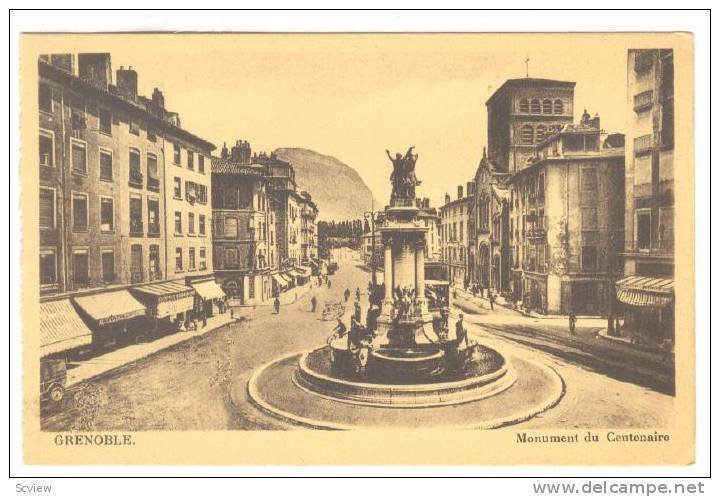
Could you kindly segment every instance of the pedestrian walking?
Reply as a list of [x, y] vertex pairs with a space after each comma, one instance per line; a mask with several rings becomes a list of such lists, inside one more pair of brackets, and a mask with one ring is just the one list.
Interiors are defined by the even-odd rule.
[[350, 291], [347, 287], [344, 292], [344, 299], [346, 303], [349, 299], [350, 295]]
[[278, 297], [277, 296], [274, 300], [274, 305], [275, 313], [278, 314], [279, 314], [280, 306], [280, 301]]
[[492, 292], [493, 291], [488, 290], [488, 299], [491, 310], [494, 310], [494, 306], [495, 298]]
[[315, 295], [313, 295], [311, 299], [311, 312], [314, 313], [315, 313], [317, 305], [317, 299]]
[[356, 299], [359, 303], [360, 300], [361, 294], [360, 288], [358, 287], [357, 287], [355, 293]]
[[575, 335], [575, 330], [577, 318], [573, 311], [569, 311], [571, 312], [568, 314], [569, 334], [571, 335]]
[[330, 289], [331, 287], [331, 281], [328, 277], [327, 279], [327, 288]]
[[469, 345], [467, 332], [463, 325], [463, 315], [462, 313], [458, 315], [458, 319], [456, 322], [456, 338], [457, 348], [464, 340], [466, 349]]

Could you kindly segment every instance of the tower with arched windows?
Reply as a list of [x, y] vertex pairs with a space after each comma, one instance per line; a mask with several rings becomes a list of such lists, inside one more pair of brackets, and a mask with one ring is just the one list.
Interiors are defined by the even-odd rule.
[[524, 168], [535, 147], [564, 126], [573, 122], [574, 99], [575, 82], [533, 78], [509, 79], [494, 93], [486, 103], [488, 114], [488, 152], [489, 160], [498, 167], [507, 172], [514, 173]]

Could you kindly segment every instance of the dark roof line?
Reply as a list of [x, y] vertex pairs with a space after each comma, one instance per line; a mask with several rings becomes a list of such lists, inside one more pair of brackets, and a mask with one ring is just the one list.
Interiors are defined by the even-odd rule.
[[102, 98], [107, 98], [112, 99], [114, 103], [118, 104], [133, 112], [137, 112], [141, 113], [150, 120], [159, 128], [175, 134], [179, 137], [196, 145], [212, 150], [216, 149], [215, 145], [182, 128], [176, 126], [153, 114], [141, 106], [107, 90], [96, 86], [75, 76], [42, 60], [38, 60], [38, 68], [41, 75], [63, 82], [88, 92], [93, 93]]
[[540, 78], [518, 78], [514, 79], [507, 79], [493, 94], [486, 102], [486, 106], [509, 88], [519, 88], [536, 86], [551, 87], [553, 86], [558, 87], [574, 88], [576, 84], [575, 82]]

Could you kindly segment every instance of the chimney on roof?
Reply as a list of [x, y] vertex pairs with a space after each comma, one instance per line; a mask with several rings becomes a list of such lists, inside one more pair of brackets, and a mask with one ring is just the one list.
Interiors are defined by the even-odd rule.
[[157, 107], [161, 109], [165, 109], [165, 105], [164, 96], [161, 90], [160, 91], [157, 87], [153, 89], [152, 98], [152, 103]]
[[47, 63], [52, 65], [70, 74], [75, 74], [75, 58], [73, 54], [65, 53], [60, 54], [48, 54], [40, 55], [39, 58]]
[[581, 118], [581, 125], [584, 126], [589, 126], [590, 124], [590, 116], [586, 109], [585, 108]]
[[223, 146], [221, 152], [221, 158], [223, 159], [227, 159], [228, 157], [228, 149], [226, 145], [226, 142], [223, 142]]
[[232, 148], [230, 153], [233, 161], [243, 164], [250, 164], [252, 155], [251, 154], [251, 150], [250, 143], [241, 139], [237, 139], [235, 144]]
[[[136, 100], [138, 88], [138, 76], [136, 71], [130, 66], [126, 69], [122, 66], [116, 72], [116, 83], [119, 94], [125, 98], [133, 102]], [[154, 103], [155, 93], [153, 93], [153, 101]]]
[[82, 53], [78, 55], [78, 76], [82, 79], [94, 85], [107, 91], [112, 82], [111, 57], [110, 53]]
[[590, 124], [593, 128], [600, 129], [600, 118], [598, 113], [595, 113], [595, 116], [590, 120]]
[[474, 186], [475, 186], [473, 181], [470, 181], [466, 183], [466, 192], [468, 196], [472, 196], [474, 193]]
[[447, 192], [444, 199], [446, 201], [443, 203], [448, 204], [449, 204], [451, 200], [451, 198], [449, 194]]
[[457, 197], [458, 199], [462, 199], [463, 197], [463, 187], [462, 185], [458, 185], [457, 190]]

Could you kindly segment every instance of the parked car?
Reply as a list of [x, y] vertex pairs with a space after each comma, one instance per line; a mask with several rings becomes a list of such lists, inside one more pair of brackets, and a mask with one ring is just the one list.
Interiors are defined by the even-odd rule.
[[41, 399], [48, 399], [56, 403], [61, 401], [64, 396], [67, 377], [67, 361], [64, 359], [43, 359], [41, 362], [41, 380], [40, 387]]
[[339, 270], [339, 266], [337, 262], [330, 262], [328, 265], [328, 274], [332, 275], [335, 274], [336, 271]]

